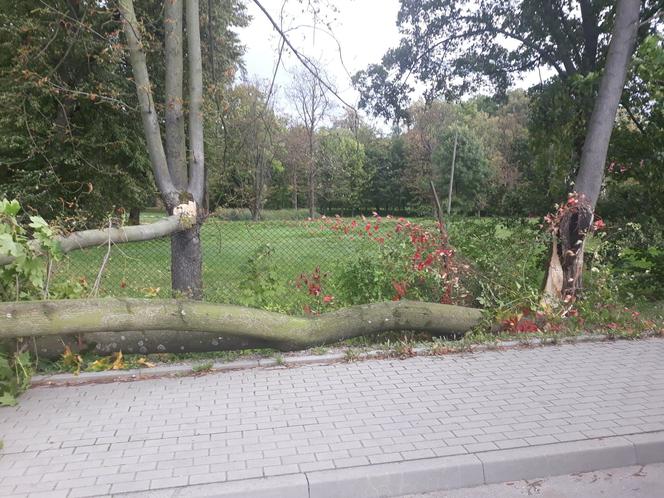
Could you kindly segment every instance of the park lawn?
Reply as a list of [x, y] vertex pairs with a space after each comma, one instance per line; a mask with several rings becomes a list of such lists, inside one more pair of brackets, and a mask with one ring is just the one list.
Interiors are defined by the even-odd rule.
[[[319, 265], [324, 272], [334, 272], [357, 254], [358, 249], [371, 251], [371, 244], [359, 244], [330, 230], [322, 229], [318, 222], [296, 221], [267, 221], [263, 222], [225, 221], [212, 219], [204, 224], [202, 231], [203, 255], [203, 276], [206, 300], [217, 302], [238, 302], [236, 294], [249, 283], [249, 264], [268, 252], [270, 270], [284, 288], [294, 290], [294, 280], [302, 273], [311, 272]], [[151, 241], [114, 245], [111, 250], [111, 256], [103, 274], [100, 292], [101, 296], [170, 297], [170, 240], [165, 238]], [[106, 246], [71, 252], [57, 266], [54, 276], [54, 282], [66, 280], [84, 280], [90, 288], [96, 278], [107, 250]], [[158, 215], [143, 216], [145, 222], [155, 221]]]

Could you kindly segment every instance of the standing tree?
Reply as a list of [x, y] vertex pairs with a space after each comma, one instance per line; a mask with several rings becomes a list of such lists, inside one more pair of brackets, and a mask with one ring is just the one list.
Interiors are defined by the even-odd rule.
[[458, 109], [452, 104], [435, 100], [427, 104], [419, 102], [412, 106], [406, 111], [408, 116], [409, 128], [405, 134], [409, 162], [412, 166], [407, 170], [405, 179], [411, 192], [420, 200], [422, 209], [430, 208], [435, 211], [436, 207], [431, 191], [430, 182], [435, 180], [434, 156], [439, 148], [443, 130], [452, 126], [459, 118]]
[[306, 129], [299, 125], [292, 125], [288, 127], [285, 138], [285, 156], [283, 161], [288, 171], [289, 188], [291, 199], [291, 208], [297, 211], [299, 207], [299, 191], [300, 173], [307, 170], [308, 162], [308, 133]]
[[[206, 171], [204, 150], [203, 63], [200, 23], [201, 13], [198, 0], [171, 0], [164, 2], [164, 54], [165, 58], [164, 93], [165, 108], [163, 122], [164, 142], [162, 138], [161, 120], [155, 103], [154, 90], [158, 85], [153, 86], [147, 64], [147, 49], [144, 39], [147, 32], [137, 18], [132, 0], [119, 0], [118, 4], [129, 54], [149, 157], [155, 181], [169, 215], [178, 212], [179, 206], [187, 205], [195, 220], [191, 225], [171, 235], [171, 274], [173, 291], [195, 298], [202, 297], [202, 251], [200, 235], [201, 225], [206, 215]], [[218, 50], [218, 32], [227, 33], [227, 25], [237, 21], [232, 14], [229, 19], [218, 20], [216, 6], [208, 2], [206, 14], [207, 28], [205, 35], [205, 47], [213, 75], [215, 54]], [[186, 74], [188, 95], [184, 95], [184, 80]], [[236, 2], [228, 2], [231, 10], [237, 7]], [[228, 39], [228, 46], [235, 46], [235, 40]], [[184, 67], [185, 59], [188, 63], [186, 72]]]
[[225, 112], [225, 157], [222, 170], [211, 176], [211, 187], [217, 200], [225, 199], [221, 204], [225, 206], [250, 208], [253, 221], [259, 220], [267, 198], [272, 170], [276, 160], [275, 153], [280, 150], [281, 126], [268, 101], [267, 94], [257, 83], [246, 83], [235, 86], [227, 95], [227, 108]]
[[316, 139], [315, 134], [331, 107], [327, 89], [320, 80], [325, 76], [318, 70], [319, 76], [315, 76], [309, 70], [300, 69], [295, 72], [293, 83], [288, 94], [295, 106], [297, 115], [307, 134], [308, 155], [307, 160], [307, 184], [309, 217], [314, 218], [316, 211], [316, 183], [317, 179], [316, 170]]
[[317, 158], [317, 170], [320, 174], [321, 181], [320, 192], [321, 206], [326, 213], [332, 213], [332, 210], [340, 210], [354, 213], [358, 211], [360, 207], [361, 195], [368, 180], [365, 170], [365, 151], [363, 146], [350, 131], [342, 129], [334, 129], [321, 132], [320, 141], [320, 152]]
[[[455, 213], [471, 214], [480, 213], [486, 206], [487, 199], [486, 194], [491, 176], [491, 172], [486, 154], [481, 143], [472, 130], [465, 126], [452, 126], [442, 131], [439, 140], [439, 144], [432, 157], [432, 162], [434, 169], [434, 178], [438, 192], [447, 192], [450, 184], [451, 170], [451, 164], [454, 157], [455, 163], [453, 182], [452, 206]], [[458, 146], [455, 153], [455, 140]]]
[[561, 272], [551, 271], [547, 289], [573, 297], [581, 284], [582, 248], [585, 234], [592, 224], [592, 214], [600, 192], [607, 149], [635, 40], [643, 40], [655, 29], [661, 16], [661, 2], [657, 0], [620, 0], [615, 4], [611, 2], [548, 0], [522, 0], [518, 2], [455, 0], [402, 0], [398, 21], [403, 35], [399, 48], [388, 51], [380, 65], [374, 65], [354, 76], [354, 80], [362, 92], [360, 106], [371, 108], [375, 114], [400, 121], [409, 117], [404, 107], [413, 88], [406, 80], [411, 74], [428, 86], [424, 96], [429, 100], [441, 94], [452, 98], [491, 84], [500, 94], [506, 90], [516, 74], [543, 66], [553, 69], [557, 79], [565, 83], [573, 99], [573, 82], [604, 69], [599, 90], [585, 101], [595, 105], [579, 104], [583, 116], [590, 116], [587, 124], [580, 127], [575, 142], [583, 150], [575, 187], [578, 206], [561, 215], [560, 234], [562, 241], [560, 250], [553, 253], [563, 259]]
[[583, 149], [580, 168], [575, 182], [575, 192], [561, 210], [554, 235], [558, 237], [560, 244], [555, 243], [550, 265], [546, 288], [547, 297], [558, 298], [562, 296], [565, 302], [570, 302], [577, 296], [577, 292], [582, 286], [583, 255], [585, 238], [592, 228], [594, 211], [602, 185], [608, 148], [630, 61], [633, 51], [639, 25], [640, 0], [619, 0], [605, 67], [591, 117]]

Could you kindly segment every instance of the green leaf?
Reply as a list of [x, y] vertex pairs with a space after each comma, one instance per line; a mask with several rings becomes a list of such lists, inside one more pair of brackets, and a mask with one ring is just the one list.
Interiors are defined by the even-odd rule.
[[22, 246], [13, 240], [13, 237], [9, 234], [0, 234], [0, 254], [9, 255], [13, 256], [18, 257], [24, 254], [24, 250]]
[[49, 226], [47, 222], [40, 216], [30, 216], [31, 224], [30, 222], [29, 226], [35, 229], [42, 229], [44, 228], [49, 229]]
[[16, 397], [12, 395], [12, 394], [8, 392], [4, 392], [0, 398], [0, 406], [15, 406], [17, 403]]
[[0, 203], [0, 214], [4, 214], [8, 216], [14, 217], [19, 213], [21, 208], [19, 202], [15, 199], [9, 202], [7, 199], [3, 199]]

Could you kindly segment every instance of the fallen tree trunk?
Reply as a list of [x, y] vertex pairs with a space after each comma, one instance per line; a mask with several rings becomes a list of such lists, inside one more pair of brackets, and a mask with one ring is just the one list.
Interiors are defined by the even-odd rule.
[[[301, 349], [359, 336], [367, 336], [388, 331], [425, 331], [440, 335], [462, 335], [480, 322], [481, 311], [477, 309], [433, 303], [405, 301], [379, 303], [354, 306], [312, 317], [298, 317], [238, 306], [174, 300], [114, 299], [35, 301], [0, 303], [0, 340], [24, 337], [55, 336], [63, 337], [82, 334], [113, 333], [117, 349], [130, 350], [121, 346], [126, 337], [118, 333], [137, 331], [141, 338], [151, 330], [159, 334], [150, 340], [150, 345], [133, 348], [137, 352], [175, 352], [192, 350], [186, 343], [189, 336], [199, 342], [201, 335], [210, 339], [208, 344], [196, 344], [193, 350], [216, 350], [220, 343], [230, 339], [233, 344], [240, 343], [248, 347], [252, 345], [287, 350]], [[183, 345], [177, 347], [171, 340], [175, 331]]]

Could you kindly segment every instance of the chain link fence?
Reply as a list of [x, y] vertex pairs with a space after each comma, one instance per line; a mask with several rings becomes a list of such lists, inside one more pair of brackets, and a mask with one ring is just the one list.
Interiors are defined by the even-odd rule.
[[[321, 220], [240, 221], [227, 221], [211, 217], [202, 227], [204, 300], [215, 302], [246, 304], [241, 297], [255, 291], [256, 281], [263, 279], [271, 290], [286, 294], [296, 292], [296, 282], [301, 273], [312, 273], [317, 267], [326, 272], [336, 273], [357, 254], [361, 244], [353, 237], [330, 229], [330, 225]], [[147, 241], [112, 245], [108, 262], [103, 263], [109, 247], [105, 246], [72, 251], [54, 266], [52, 282], [68, 282], [88, 293], [102, 269], [98, 296], [139, 297], [171, 297], [170, 278], [171, 250], [170, 237]]]

